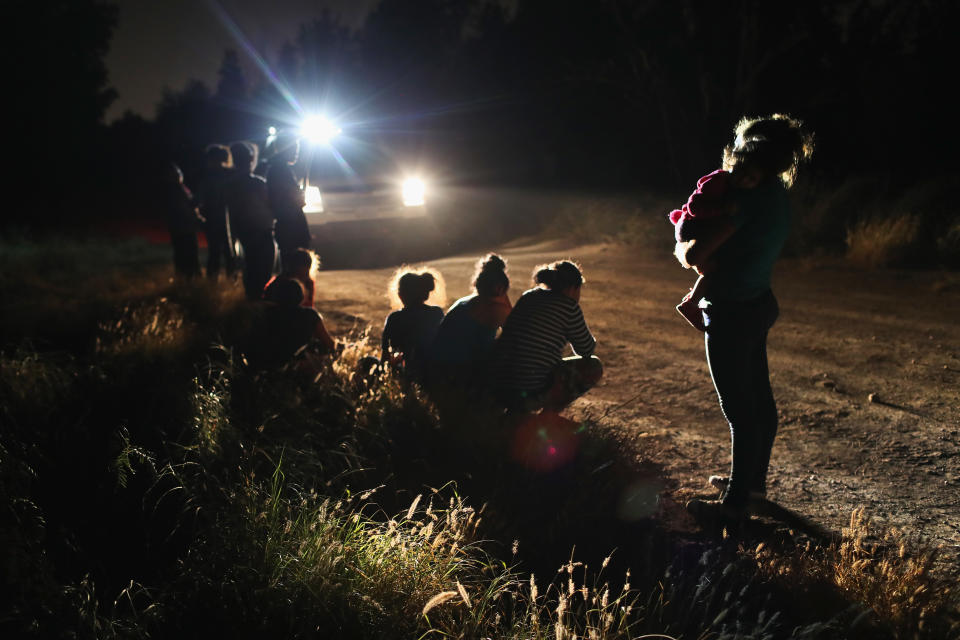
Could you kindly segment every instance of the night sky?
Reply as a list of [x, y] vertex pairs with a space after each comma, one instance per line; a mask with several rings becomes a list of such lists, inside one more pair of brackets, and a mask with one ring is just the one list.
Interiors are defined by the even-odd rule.
[[[310, 20], [325, 8], [340, 16], [342, 23], [357, 28], [378, 0], [286, 0], [282, 2], [264, 2], [253, 0], [117, 0], [119, 20], [106, 60], [111, 83], [119, 95], [108, 111], [106, 121], [111, 122], [128, 110], [150, 118], [165, 86], [179, 91], [189, 79], [198, 79], [215, 89], [217, 72], [225, 49], [244, 50], [220, 16], [220, 10], [229, 15], [250, 42], [269, 61], [273, 61], [282, 43], [296, 37], [299, 25]], [[255, 66], [250, 63], [247, 67], [253, 80]]]

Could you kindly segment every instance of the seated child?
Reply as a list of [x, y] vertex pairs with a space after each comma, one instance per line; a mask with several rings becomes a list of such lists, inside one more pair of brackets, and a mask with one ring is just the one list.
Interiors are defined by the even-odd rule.
[[440, 307], [426, 304], [430, 295], [437, 287], [438, 281], [442, 288], [443, 281], [440, 275], [429, 270], [424, 270], [418, 273], [411, 270], [402, 270], [395, 279], [392, 286], [403, 307], [389, 314], [384, 325], [381, 342], [382, 350], [382, 362], [388, 362], [397, 367], [411, 379], [418, 380], [422, 378], [431, 347], [444, 314]]
[[288, 279], [294, 279], [300, 282], [304, 289], [304, 296], [300, 306], [313, 309], [314, 303], [314, 282], [312, 278], [316, 270], [315, 255], [307, 249], [299, 248], [288, 253], [288, 257], [284, 262], [284, 268], [281, 273], [271, 278], [264, 287], [263, 298], [268, 299], [271, 287], [281, 280]]
[[[682, 208], [671, 211], [668, 217], [675, 227], [675, 237], [677, 241], [693, 239], [696, 235], [696, 227], [699, 223], [731, 215], [736, 211], [736, 191], [756, 188], [762, 177], [762, 173], [755, 163], [742, 162], [732, 167], [730, 171], [719, 169], [699, 179], [696, 188]], [[706, 331], [699, 303], [706, 293], [709, 285], [709, 276], [701, 270], [700, 274], [693, 287], [676, 307], [677, 311], [694, 327], [701, 331]]]
[[316, 310], [303, 308], [301, 304], [305, 291], [298, 280], [290, 278], [278, 279], [270, 289], [262, 315], [255, 323], [244, 352], [250, 364], [256, 369], [276, 369], [289, 362], [308, 345], [315, 341], [318, 347], [318, 355], [323, 355], [337, 351], [337, 346], [327, 331], [322, 318]]

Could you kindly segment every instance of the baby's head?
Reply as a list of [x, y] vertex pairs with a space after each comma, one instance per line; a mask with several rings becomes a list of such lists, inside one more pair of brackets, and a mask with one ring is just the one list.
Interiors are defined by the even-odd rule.
[[785, 186], [790, 187], [794, 182], [799, 165], [811, 157], [813, 150], [813, 135], [804, 131], [802, 122], [787, 115], [775, 114], [770, 116], [742, 119], [735, 128], [735, 142], [724, 149], [723, 168], [732, 173], [733, 185], [738, 188], [750, 189], [775, 176], [779, 177]]

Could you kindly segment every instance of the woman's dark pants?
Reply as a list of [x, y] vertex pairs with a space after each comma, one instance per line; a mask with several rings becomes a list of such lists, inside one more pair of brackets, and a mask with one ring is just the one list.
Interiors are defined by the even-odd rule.
[[199, 275], [200, 269], [198, 243], [197, 235], [195, 231], [187, 232], [171, 232], [171, 241], [173, 249], [173, 259], [176, 274], [181, 277], [189, 279]]
[[257, 300], [261, 298], [265, 286], [272, 274], [276, 251], [272, 231], [258, 232], [238, 237], [244, 252], [244, 267], [243, 280], [246, 297], [251, 300]]
[[723, 413], [730, 426], [732, 445], [732, 458], [729, 486], [723, 498], [724, 504], [738, 508], [746, 506], [751, 491], [764, 491], [771, 452], [778, 425], [777, 411], [770, 383], [766, 347], [767, 333], [778, 317], [778, 304], [771, 291], [750, 301], [716, 301], [703, 310], [707, 327], [705, 342], [708, 363]]

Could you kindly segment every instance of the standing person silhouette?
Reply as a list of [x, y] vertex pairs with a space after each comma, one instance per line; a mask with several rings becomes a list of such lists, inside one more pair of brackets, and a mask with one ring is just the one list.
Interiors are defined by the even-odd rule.
[[175, 163], [169, 163], [165, 169], [160, 193], [162, 205], [166, 218], [172, 246], [175, 273], [178, 278], [189, 280], [200, 274], [200, 268], [197, 233], [201, 223], [192, 194], [184, 184], [182, 171]]
[[268, 197], [270, 208], [276, 221], [276, 238], [280, 252], [282, 269], [287, 270], [289, 261], [298, 249], [309, 249], [311, 238], [309, 228], [303, 210], [305, 203], [304, 194], [297, 182], [292, 168], [299, 156], [299, 140], [288, 134], [281, 134], [275, 142], [277, 152], [270, 161], [266, 176]]
[[213, 144], [205, 149], [205, 169], [199, 187], [200, 212], [205, 221], [204, 228], [208, 246], [207, 277], [214, 281], [218, 278], [222, 261], [228, 278], [232, 277], [236, 269], [228, 216], [224, 193], [224, 185], [233, 175], [231, 169], [232, 161], [229, 149], [225, 145]]
[[256, 163], [258, 149], [252, 142], [234, 142], [230, 147], [234, 163], [234, 175], [224, 184], [224, 195], [230, 217], [231, 229], [240, 243], [244, 256], [244, 267], [243, 280], [246, 297], [251, 300], [259, 300], [264, 288], [271, 275], [275, 258], [275, 248], [273, 232], [274, 221], [268, 204], [266, 182], [263, 178], [252, 173]]
[[780, 312], [771, 287], [771, 273], [788, 235], [791, 216], [787, 188], [792, 185], [799, 163], [812, 155], [812, 136], [804, 132], [800, 122], [788, 116], [777, 114], [765, 117], [743, 119], [736, 125], [734, 142], [724, 149], [723, 169], [736, 173], [743, 164], [758, 174], [755, 187], [734, 191], [734, 213], [696, 222], [695, 216], [677, 230], [676, 256], [683, 266], [699, 269], [709, 263], [708, 285], [699, 304], [703, 316], [707, 361], [720, 404], [731, 431], [731, 459], [730, 476], [711, 476], [710, 483], [722, 491], [719, 500], [691, 500], [686, 507], [695, 517], [736, 523], [746, 517], [752, 502], [765, 498], [767, 472], [779, 420], [769, 377], [766, 344], [768, 332]]

